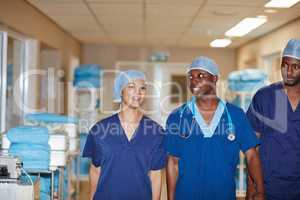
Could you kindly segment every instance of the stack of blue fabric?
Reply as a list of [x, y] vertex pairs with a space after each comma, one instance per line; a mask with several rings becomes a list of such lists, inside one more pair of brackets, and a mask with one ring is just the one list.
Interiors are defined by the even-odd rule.
[[167, 52], [157, 51], [159, 52], [155, 52], [150, 55], [149, 60], [151, 62], [167, 62], [169, 57], [169, 53]]
[[75, 69], [74, 74], [74, 76], [73, 85], [78, 88], [100, 88], [101, 72], [101, 67], [100, 65], [92, 64], [83, 64], [85, 65], [81, 65]]
[[57, 114], [53, 113], [48, 113], [44, 112], [46, 113], [35, 113], [27, 114], [25, 117], [26, 120], [28, 121], [32, 121], [48, 123], [71, 123], [76, 124], [78, 123], [78, 119], [74, 117], [71, 117]]
[[267, 76], [264, 72], [258, 69], [245, 69], [243, 70], [235, 71], [230, 73], [228, 77], [228, 89], [233, 92], [246, 92], [247, 95], [244, 95], [243, 98], [239, 95], [235, 95], [237, 96], [229, 102], [233, 104], [240, 107], [246, 111], [248, 108], [251, 102], [252, 98], [252, 94], [256, 93], [255, 92], [266, 84]]
[[50, 147], [48, 143], [49, 137], [48, 129], [43, 127], [33, 126], [20, 126], [10, 129], [7, 134], [7, 137], [11, 143], [9, 153], [15, 156], [17, 156], [22, 160], [24, 169], [43, 169], [47, 170], [49, 166], [50, 160]]
[[242, 91], [251, 92], [256, 90], [260, 88], [265, 85], [265, 84], [267, 77], [266, 73], [258, 69], [245, 69], [243, 70], [235, 71], [230, 73], [228, 77], [228, 88], [233, 91]]

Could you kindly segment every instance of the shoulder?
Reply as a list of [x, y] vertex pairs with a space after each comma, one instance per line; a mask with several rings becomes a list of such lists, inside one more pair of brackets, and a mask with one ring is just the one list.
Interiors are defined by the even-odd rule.
[[277, 90], [282, 88], [282, 82], [278, 82], [271, 84], [267, 86], [265, 86], [258, 90], [255, 95], [256, 98], [265, 98], [265, 95], [269, 95], [273, 93]]
[[187, 104], [182, 104], [182, 105], [178, 107], [171, 111], [171, 112], [168, 117], [167, 122], [167, 123], [180, 117], [180, 116], [186, 108], [187, 109], [188, 109]]
[[145, 123], [143, 124], [144, 130], [148, 131], [146, 132], [150, 131], [153, 133], [149, 135], [153, 135], [159, 137], [160, 137], [164, 134], [164, 130], [162, 126], [158, 123], [149, 117], [145, 115], [144, 114], [142, 123]]
[[114, 125], [116, 125], [117, 121], [117, 116], [118, 118], [117, 114], [113, 114], [115, 115], [112, 115], [99, 121], [93, 125], [90, 129], [89, 133], [93, 135], [99, 135], [104, 134], [103, 131], [104, 130], [108, 130], [108, 128]]
[[162, 127], [162, 126], [151, 118], [146, 115], [144, 115], [143, 118], [144, 123], [151, 126], [155, 128], [157, 128], [161, 129]]
[[226, 105], [229, 112], [236, 115], [241, 116], [241, 115], [245, 115], [245, 112], [239, 107], [233, 104], [227, 102]]

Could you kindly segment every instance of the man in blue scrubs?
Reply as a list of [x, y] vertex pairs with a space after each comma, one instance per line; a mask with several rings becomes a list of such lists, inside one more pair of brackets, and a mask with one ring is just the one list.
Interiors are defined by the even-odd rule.
[[[281, 67], [283, 82], [275, 83], [261, 89], [256, 93], [248, 110], [247, 115], [254, 129], [261, 138], [261, 145], [259, 151], [262, 161], [265, 188], [267, 200], [300, 200], [300, 108], [299, 104], [300, 98], [300, 40], [292, 39], [288, 43], [283, 52]], [[249, 187], [249, 193], [254, 192], [254, 187]], [[248, 183], [251, 186], [251, 178]]]
[[167, 180], [168, 196], [169, 200], [236, 200], [235, 175], [240, 149], [245, 153], [249, 169], [249, 173], [253, 179], [257, 188], [257, 192], [253, 197], [258, 200], [264, 199], [264, 192], [262, 175], [259, 157], [255, 148], [259, 143], [254, 132], [251, 127], [244, 112], [239, 108], [233, 105], [227, 103], [216, 96], [216, 84], [219, 74], [218, 66], [214, 61], [206, 57], [200, 57], [195, 59], [189, 67], [187, 74], [188, 76], [189, 88], [193, 95], [192, 99], [185, 104], [173, 111], [167, 119], [166, 130], [166, 134], [164, 144], [165, 148], [168, 153], [167, 174]]

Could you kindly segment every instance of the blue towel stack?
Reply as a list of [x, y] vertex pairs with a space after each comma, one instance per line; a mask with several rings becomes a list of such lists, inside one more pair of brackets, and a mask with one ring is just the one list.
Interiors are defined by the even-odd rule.
[[158, 51], [159, 52], [155, 52], [150, 55], [149, 60], [151, 62], [167, 62], [169, 57], [170, 56], [168, 52], [164, 52]]
[[50, 147], [48, 143], [49, 137], [48, 129], [46, 128], [35, 126], [21, 126], [14, 128], [10, 129], [7, 134], [7, 137], [11, 143], [9, 151], [10, 154], [17, 156], [22, 160], [24, 169], [48, 169], [50, 161]]
[[243, 91], [250, 92], [255, 91], [265, 85], [266, 79], [267, 79], [267, 75], [262, 71], [258, 69], [243, 69], [245, 70], [235, 71], [230, 73], [228, 77], [228, 86], [230, 90], [235, 91]]
[[53, 113], [31, 113], [26, 115], [25, 118], [28, 121], [32, 121], [48, 123], [67, 123], [76, 124], [78, 123], [78, 119], [77, 118], [61, 115], [60, 115]]
[[240, 107], [245, 111], [247, 110], [250, 104], [252, 99], [252, 95], [250, 95], [255, 93], [255, 92], [266, 84], [267, 75], [262, 71], [258, 69], [246, 69], [242, 70], [236, 71], [230, 73], [228, 77], [228, 87], [230, 91], [235, 92], [244, 92], [249, 93], [242, 98], [238, 95], [232, 100], [229, 102]]
[[73, 85], [78, 88], [100, 88], [101, 72], [101, 67], [100, 65], [90, 64], [84, 64], [86, 65], [81, 65], [75, 69], [74, 74], [74, 76]]

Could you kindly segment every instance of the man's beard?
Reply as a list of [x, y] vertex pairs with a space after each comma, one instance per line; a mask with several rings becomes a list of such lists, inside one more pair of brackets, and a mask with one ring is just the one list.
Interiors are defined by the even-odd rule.
[[297, 77], [294, 81], [290, 81], [284, 80], [284, 85], [290, 87], [296, 86], [300, 84], [300, 77]]

